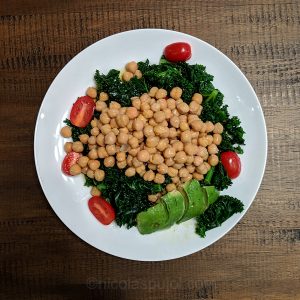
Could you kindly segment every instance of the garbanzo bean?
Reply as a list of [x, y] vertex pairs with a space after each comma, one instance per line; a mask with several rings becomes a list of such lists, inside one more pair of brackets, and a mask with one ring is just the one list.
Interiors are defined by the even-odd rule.
[[195, 170], [195, 166], [191, 165], [187, 165], [189, 166], [186, 166], [186, 168], [190, 174], [193, 174]]
[[214, 129], [213, 132], [217, 134], [222, 134], [223, 130], [223, 125], [221, 123], [217, 123], [214, 125]]
[[108, 157], [108, 154], [105, 148], [106, 147], [99, 147], [97, 150], [97, 154], [100, 159], [102, 159]]
[[165, 158], [171, 158], [175, 157], [176, 152], [174, 148], [170, 146], [171, 147], [167, 147], [164, 151], [163, 154]]
[[176, 189], [176, 185], [173, 183], [171, 183], [167, 185], [166, 188], [167, 192], [170, 192]]
[[102, 91], [99, 95], [99, 99], [100, 101], [104, 101], [104, 102], [108, 100], [109, 98], [107, 93], [103, 92]]
[[206, 128], [206, 132], [208, 132], [208, 133], [213, 131], [214, 130], [214, 126], [212, 122], [211, 121], [207, 121], [205, 122]]
[[188, 123], [187, 122], [187, 115], [179, 115], [179, 119], [181, 123], [184, 122]]
[[92, 98], [96, 98], [97, 94], [97, 90], [93, 87], [89, 87], [86, 92], [86, 95]]
[[192, 155], [187, 155], [187, 159], [185, 164], [188, 165], [189, 165], [193, 164], [194, 160], [194, 156]]
[[135, 75], [138, 79], [142, 78], [142, 72], [140, 70], [136, 70], [134, 73], [134, 77]]
[[187, 119], [190, 126], [192, 122], [196, 120], [199, 120], [199, 117], [195, 114], [189, 114]]
[[193, 164], [196, 166], [200, 166], [203, 162], [203, 158], [200, 156], [196, 156], [195, 155]]
[[89, 135], [87, 134], [81, 134], [80, 136], [79, 134], [79, 139], [83, 144], [87, 144], [88, 143]]
[[110, 155], [115, 155], [116, 153], [116, 147], [113, 143], [113, 145], [108, 145], [106, 146], [106, 150], [108, 154], [108, 155], [112, 156]]
[[96, 102], [96, 108], [95, 106], [96, 111], [100, 112], [104, 110], [107, 106], [105, 102], [99, 101]]
[[144, 164], [136, 158], [138, 157], [134, 157], [132, 161], [132, 163], [133, 167], [137, 168], [138, 167]]
[[97, 149], [97, 145], [92, 145], [88, 144], [88, 150]]
[[130, 166], [134, 165], [132, 164], [133, 158], [133, 156], [129, 154], [127, 157], [126, 161], [128, 166], [132, 167]]
[[180, 180], [178, 176], [176, 176], [172, 178], [172, 182], [175, 184], [177, 184], [181, 181]]
[[155, 135], [153, 129], [153, 127], [149, 125], [146, 125], [143, 130], [144, 135], [148, 138], [148, 137], [153, 136]]
[[151, 163], [158, 165], [163, 163], [164, 159], [160, 154], [156, 153], [154, 154], [153, 155], [150, 161], [151, 161]]
[[119, 169], [123, 169], [126, 168], [127, 164], [126, 159], [125, 161], [117, 162], [117, 166]]
[[157, 100], [157, 101], [160, 105], [160, 110], [162, 110], [162, 111], [166, 109], [167, 107], [167, 102], [165, 98], [165, 97]]
[[192, 174], [187, 175], [189, 176], [183, 177], [181, 178], [181, 182], [185, 183], [186, 182], [190, 181], [193, 177], [192, 178]]
[[178, 175], [179, 173], [179, 177], [187, 177], [189, 174], [189, 170], [188, 172], [187, 168], [182, 168], [180, 169]]
[[94, 148], [95, 149], [91, 149], [88, 154], [88, 156], [89, 158], [94, 160], [98, 158], [98, 151]]
[[130, 81], [130, 79], [132, 79], [134, 75], [132, 72], [125, 71], [122, 75], [122, 79], [125, 81]]
[[97, 187], [93, 186], [91, 189], [91, 193], [90, 191], [91, 196], [101, 196], [101, 192]]
[[168, 166], [165, 164], [163, 163], [159, 165], [158, 164], [157, 169], [158, 173], [163, 174], [167, 174], [168, 172]]
[[110, 131], [111, 133], [112, 128], [111, 128], [110, 124], [106, 124], [101, 127], [101, 131], [103, 135], [107, 135]]
[[129, 117], [126, 115], [118, 115], [116, 118], [116, 122], [119, 127], [126, 127], [128, 125], [129, 121]]
[[79, 158], [78, 161], [79, 166], [82, 168], [86, 167], [88, 163], [89, 159], [87, 156], [83, 156]]
[[175, 141], [172, 145], [172, 146], [175, 150], [176, 152], [181, 151], [184, 149], [184, 144], [180, 141]]
[[74, 152], [81, 153], [84, 149], [83, 144], [79, 141], [77, 141], [72, 144], [72, 149]]
[[179, 164], [184, 164], [186, 161], [187, 157], [185, 152], [183, 151], [178, 151], [175, 156], [174, 159], [175, 162]]
[[203, 96], [201, 94], [197, 93], [195, 93], [192, 97], [192, 101], [194, 101], [198, 103], [199, 104], [201, 104], [203, 100]]
[[107, 113], [101, 113], [99, 120], [103, 123], [101, 124], [109, 124], [110, 122], [110, 118]]
[[144, 125], [143, 121], [139, 119], [135, 119], [133, 122], [133, 129], [137, 131], [139, 131], [143, 130]]
[[138, 110], [139, 110], [141, 105], [141, 100], [137, 97], [135, 97], [131, 99], [132, 103], [133, 108], [134, 107]]
[[177, 106], [177, 109], [180, 113], [185, 114], [189, 112], [189, 105], [187, 103], [183, 102], [181, 104], [180, 102]]
[[120, 132], [118, 135], [117, 140], [120, 145], [126, 144], [128, 142], [128, 138], [129, 138], [128, 134]]
[[158, 143], [156, 147], [159, 151], [163, 152], [167, 147], [169, 144], [169, 142], [167, 138], [163, 138], [165, 139], [161, 139]]
[[134, 119], [138, 116], [138, 112], [136, 108], [134, 107], [128, 107], [126, 110], [126, 115], [127, 115], [129, 119]]
[[150, 110], [151, 109], [149, 103], [147, 102], [141, 102], [141, 105], [140, 110], [143, 111]]
[[156, 195], [148, 195], [148, 199], [149, 201], [154, 203], [155, 202], [158, 200], [158, 196]]
[[160, 111], [160, 104], [158, 102], [154, 102], [151, 106], [151, 111], [155, 112]]
[[209, 156], [208, 159], [208, 163], [212, 166], [216, 166], [218, 164], [219, 160], [218, 156], [214, 154], [213, 154]]
[[208, 139], [207, 141], [206, 137], [201, 137], [199, 138], [198, 139], [198, 144], [203, 147], [207, 147], [208, 145]]
[[75, 163], [77, 164], [72, 165], [70, 168], [70, 174], [73, 176], [79, 175], [81, 172], [81, 166], [80, 168], [79, 164]]
[[107, 112], [107, 113], [110, 118], [114, 118], [119, 114], [119, 110], [117, 109], [110, 108]]
[[61, 134], [64, 138], [68, 138], [72, 136], [72, 131], [70, 127], [68, 126], [64, 126], [64, 128], [63, 126], [60, 132]]
[[149, 125], [153, 127], [157, 125], [158, 125], [154, 119], [152, 118], [151, 118], [148, 123], [149, 123]]
[[172, 112], [173, 116], [179, 116], [180, 114], [177, 109], [173, 109]]
[[156, 170], [157, 169], [157, 165], [149, 163], [148, 164], [148, 168], [151, 170]]
[[179, 170], [184, 167], [184, 166], [183, 162], [182, 164], [176, 163], [173, 165], [174, 168]]
[[136, 172], [142, 177], [146, 172], [145, 167], [145, 165], [142, 165], [136, 168]]
[[207, 149], [209, 154], [217, 154], [219, 152], [218, 147], [214, 144], [210, 144], [212, 145], [209, 145]]
[[190, 113], [195, 114], [197, 114], [198, 110], [199, 110], [200, 106], [196, 101], [191, 101], [189, 105], [189, 107]]
[[185, 130], [187, 131], [182, 132], [180, 136], [181, 141], [184, 143], [190, 143], [191, 141], [191, 134], [190, 130]]
[[88, 169], [86, 173], [86, 174], [89, 178], [93, 179], [95, 174], [94, 175], [94, 171], [90, 169]]
[[128, 144], [132, 147], [130, 148], [137, 148], [139, 146], [139, 142], [137, 138], [136, 137], [132, 137], [128, 140]]
[[172, 139], [176, 138], [177, 136], [177, 130], [176, 129], [172, 127], [173, 128], [169, 128], [169, 138]]
[[146, 174], [143, 175], [143, 179], [146, 181], [153, 181], [155, 177], [155, 173], [151, 170], [148, 171], [144, 173]]
[[154, 113], [153, 112], [152, 110], [144, 110], [146, 111], [142, 111], [144, 112], [142, 113], [145, 118], [147, 119], [151, 119], [152, 118]]
[[202, 160], [206, 160], [208, 156], [208, 152], [206, 148], [201, 146], [199, 146], [198, 149], [197, 155], [198, 155], [204, 159]]
[[96, 168], [94, 176], [97, 181], [103, 181], [105, 177], [105, 172], [103, 170], [97, 169]]
[[132, 62], [128, 62], [125, 66], [125, 69], [130, 72], [133, 73], [134, 73], [138, 70], [138, 66], [136, 62], [134, 61], [130, 61]]
[[164, 121], [165, 119], [165, 113], [162, 111], [159, 111], [155, 112], [153, 116], [155, 121], [158, 123], [160, 123]]
[[131, 167], [130, 166], [127, 170], [126, 168], [125, 174], [127, 177], [131, 177], [135, 176], [136, 172], [135, 168]]
[[197, 152], [198, 148], [197, 146], [192, 144], [193, 143], [186, 143], [184, 146], [184, 151], [189, 155], [195, 155]]
[[160, 184], [164, 183], [165, 179], [165, 176], [161, 174], [157, 173], [155, 176], [154, 181], [155, 183], [159, 183]]
[[146, 103], [150, 103], [148, 102], [152, 99], [151, 98], [147, 93], [145, 93], [141, 95], [140, 98], [141, 102], [144, 103], [142, 102]]
[[138, 160], [142, 162], [148, 162], [150, 158], [150, 155], [148, 151], [146, 150], [141, 150], [137, 155]]
[[98, 127], [95, 127], [91, 129], [91, 135], [96, 136], [98, 136], [99, 132], [100, 132]]
[[201, 174], [196, 172], [195, 171], [192, 175], [194, 179], [201, 180], [205, 179], [203, 178], [205, 177]]
[[68, 153], [72, 151], [72, 147], [73, 143], [71, 142], [66, 142], [64, 145], [64, 149], [66, 153]]
[[129, 150], [128, 151], [129, 154], [135, 157], [140, 150], [140, 147], [136, 148], [133, 148]]
[[167, 91], [164, 89], [158, 89], [155, 94], [155, 98], [157, 99], [161, 99], [166, 97], [167, 95]]
[[190, 129], [188, 123], [186, 122], [181, 122], [180, 125], [180, 127], [179, 127], [181, 131], [185, 131]]
[[207, 143], [209, 145], [211, 145], [213, 142], [213, 136], [208, 134], [206, 137]]
[[88, 161], [88, 166], [91, 170], [96, 171], [94, 170], [99, 169], [100, 165], [100, 161], [99, 160], [91, 159]]
[[155, 95], [158, 90], [158, 88], [156, 87], [152, 87], [148, 93], [149, 96], [151, 97], [155, 97]]
[[194, 120], [190, 123], [193, 130], [200, 132], [199, 131], [201, 130], [203, 123], [202, 121], [198, 119], [199, 120]]
[[109, 156], [105, 158], [103, 162], [106, 168], [107, 167], [113, 167], [115, 164], [115, 157], [111, 156]]
[[154, 147], [150, 147], [144, 146], [144, 150], [146, 150], [151, 154], [153, 154], [157, 152], [157, 149]]
[[165, 159], [165, 164], [168, 166], [172, 166], [176, 163], [175, 162], [173, 158], [169, 158]]
[[213, 143], [217, 145], [220, 145], [222, 141], [222, 137], [221, 134], [216, 133], [214, 134], [213, 135]]
[[175, 87], [170, 91], [170, 95], [173, 99], [177, 100], [181, 98], [183, 90], [182, 92], [182, 89], [179, 87]]
[[171, 111], [175, 109], [176, 107], [176, 103], [174, 99], [172, 98], [170, 98], [166, 100], [167, 102], [167, 106]]
[[118, 152], [116, 155], [117, 162], [118, 161], [122, 161], [126, 160], [126, 156], [125, 152]]
[[116, 143], [116, 136], [113, 132], [109, 132], [105, 137], [104, 141], [106, 145], [111, 145]]

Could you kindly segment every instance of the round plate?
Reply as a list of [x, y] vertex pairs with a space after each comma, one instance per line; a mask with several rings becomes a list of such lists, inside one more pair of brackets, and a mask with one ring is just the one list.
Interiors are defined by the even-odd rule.
[[[159, 261], [177, 258], [191, 254], [210, 245], [219, 239], [235, 226], [248, 209], [254, 199], [260, 185], [265, 168], [267, 152], [267, 138], [265, 122], [260, 104], [254, 91], [247, 79], [235, 64], [217, 49], [203, 41], [189, 35], [177, 32], [159, 29], [142, 29], [120, 33], [106, 38], [97, 42], [85, 49], [72, 59], [60, 72], [50, 86], [46, 94], [37, 117], [34, 145], [35, 162], [38, 176], [45, 195], [54, 211], [66, 226], [83, 240], [100, 250], [119, 257], [135, 260], [148, 261]], [[225, 96], [225, 101], [229, 106], [230, 114], [239, 116], [246, 134], [246, 145], [244, 149], [245, 153], [241, 156], [242, 170], [241, 175], [225, 193], [243, 200], [245, 207], [243, 213], [234, 215], [221, 226], [208, 232], [204, 239], [195, 234], [195, 221], [191, 220], [180, 225], [176, 225], [166, 230], [147, 235], [140, 235], [136, 228], [127, 229], [118, 227], [115, 223], [105, 227], [97, 221], [90, 212], [87, 203], [90, 196], [90, 189], [83, 186], [84, 182], [83, 176], [67, 177], [61, 173], [61, 163], [65, 155], [63, 145], [67, 141], [60, 136], [60, 129], [64, 125], [63, 120], [68, 117], [72, 105], [79, 96], [84, 95], [88, 86], [94, 85], [93, 78], [96, 69], [103, 73], [107, 73], [111, 68], [120, 69], [129, 61], [143, 61], [148, 58], [151, 63], [158, 63], [164, 49], [166, 45], [183, 40], [192, 46], [192, 57], [189, 61], [190, 65], [197, 63], [206, 65], [208, 73], [214, 75], [214, 84]]]

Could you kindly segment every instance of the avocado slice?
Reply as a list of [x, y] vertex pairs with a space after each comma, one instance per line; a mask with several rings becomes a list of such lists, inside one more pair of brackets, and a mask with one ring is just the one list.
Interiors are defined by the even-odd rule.
[[137, 227], [140, 233], [143, 234], [148, 234], [164, 228], [166, 227], [168, 220], [169, 216], [166, 208], [164, 204], [163, 203], [159, 203], [147, 209], [147, 211], [140, 212], [137, 216]]
[[185, 211], [185, 200], [181, 193], [179, 191], [175, 190], [173, 191], [168, 193], [162, 197], [161, 196], [160, 202], [162, 202], [165, 206], [168, 212], [168, 220], [166, 226], [166, 227], [170, 227], [182, 217]]
[[210, 205], [214, 203], [218, 198], [220, 193], [219, 192], [214, 186], [205, 186], [204, 188], [207, 194], [208, 200], [208, 204]]
[[197, 216], [201, 214], [207, 209], [208, 205], [208, 199], [207, 194], [203, 188], [202, 189], [198, 181], [193, 179], [193, 180], [187, 182], [179, 189], [185, 199], [186, 203], [186, 208], [185, 212], [183, 216], [177, 223], [180, 223], [188, 220]]

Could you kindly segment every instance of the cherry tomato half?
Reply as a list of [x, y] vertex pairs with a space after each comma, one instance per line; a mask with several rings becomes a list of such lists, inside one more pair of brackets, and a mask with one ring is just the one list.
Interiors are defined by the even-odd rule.
[[241, 162], [239, 157], [235, 152], [231, 151], [229, 151], [221, 153], [221, 162], [225, 169], [227, 173], [228, 177], [229, 177], [232, 179], [237, 178], [239, 175], [241, 171]]
[[79, 97], [75, 103], [73, 104], [72, 109], [70, 115], [70, 120], [72, 124], [78, 127], [86, 127], [91, 120], [92, 119], [95, 107], [95, 103], [94, 103], [93, 99], [88, 96], [82, 96], [84, 97]]
[[70, 172], [70, 170], [71, 166], [75, 164], [78, 160], [81, 155], [82, 154], [74, 152], [71, 152], [67, 153], [62, 163], [61, 170], [62, 168], [63, 173], [67, 175], [71, 175]]
[[105, 225], [107, 225], [111, 223], [115, 218], [115, 213], [114, 209], [111, 205], [111, 204], [107, 202], [104, 198], [97, 196], [93, 196], [95, 197], [90, 198], [88, 202], [89, 209], [99, 222], [100, 222]]
[[173, 62], [182, 62], [188, 60], [191, 56], [191, 47], [188, 43], [182, 42], [176, 42], [178, 43], [173, 43], [165, 47], [164, 51], [164, 55], [168, 61]]

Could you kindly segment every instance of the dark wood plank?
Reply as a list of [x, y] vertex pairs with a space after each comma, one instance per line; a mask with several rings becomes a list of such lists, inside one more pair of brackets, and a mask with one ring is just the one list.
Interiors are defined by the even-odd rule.
[[[123, 1], [35, 1], [20, 1], [13, 0], [0, 2], [0, 111], [2, 123], [0, 133], [0, 186], [1, 190], [0, 213], [0, 299], [218, 299], [300, 299], [300, 189], [299, 185], [300, 143], [299, 24], [300, 2], [295, 0], [279, 1], [266, 0], [174, 1], [137, 0]], [[85, 47], [102, 38], [121, 31], [146, 27], [171, 29], [186, 32], [207, 41], [228, 55], [242, 70], [253, 84], [264, 110], [268, 129], [269, 146], [268, 161], [264, 180], [255, 201], [244, 218], [232, 231], [219, 241], [205, 250], [177, 260], [162, 262], [137, 262], [120, 259], [101, 252], [86, 244], [69, 231], [52, 211], [42, 192], [35, 171], [33, 156], [33, 137], [36, 116], [44, 95], [55, 76], [68, 61]]]

